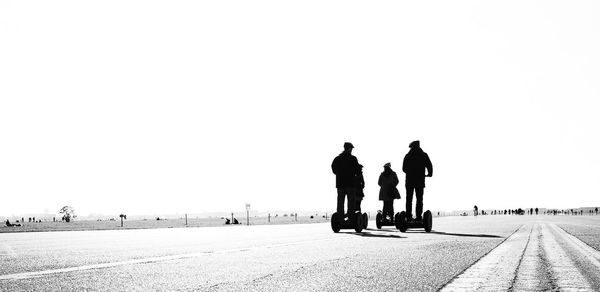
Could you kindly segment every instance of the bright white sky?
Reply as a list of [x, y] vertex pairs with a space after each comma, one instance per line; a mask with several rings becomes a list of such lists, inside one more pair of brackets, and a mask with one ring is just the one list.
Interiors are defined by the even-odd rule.
[[[600, 205], [600, 116], [600, 5], [598, 1], [153, 1], [76, 1], [1, 1], [0, 10], [0, 213], [5, 215], [59, 210], [64, 205], [72, 205], [80, 214], [125, 212], [129, 214], [242, 210], [248, 201], [254, 210], [335, 210], [335, 180], [329, 165], [346, 140], [352, 142], [364, 170], [367, 187], [364, 208], [371, 210], [379, 209], [377, 178], [388, 160], [404, 181], [401, 165], [410, 141], [418, 139], [434, 164], [434, 177], [427, 181], [425, 208], [435, 210], [469, 209], [476, 203], [480, 208], [569, 207]], [[401, 184], [402, 201], [396, 201], [396, 210], [403, 207], [405, 192]]]

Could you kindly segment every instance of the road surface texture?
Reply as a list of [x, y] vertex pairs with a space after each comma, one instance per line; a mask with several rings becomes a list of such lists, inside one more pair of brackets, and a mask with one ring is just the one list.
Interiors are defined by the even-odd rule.
[[147, 291], [151, 290], [188, 291], [365, 291], [536, 291], [555, 290], [600, 291], [600, 216], [479, 216], [434, 218], [434, 229], [430, 234], [418, 229], [403, 234], [391, 227], [376, 230], [372, 221], [369, 229], [359, 234], [347, 229], [335, 235], [327, 224], [232, 226], [196, 228], [94, 231], [16, 233], [0, 234], [0, 291], [72, 290], [105, 291]]

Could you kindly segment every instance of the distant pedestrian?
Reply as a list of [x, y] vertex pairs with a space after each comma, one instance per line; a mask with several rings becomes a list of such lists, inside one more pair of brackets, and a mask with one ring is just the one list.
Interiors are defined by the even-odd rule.
[[337, 213], [342, 216], [339, 216], [340, 220], [344, 220], [344, 204], [347, 197], [347, 208], [348, 214], [353, 214], [355, 210], [355, 195], [356, 191], [355, 184], [355, 180], [359, 172], [359, 164], [357, 158], [351, 154], [354, 147], [349, 141], [344, 144], [344, 151], [333, 160], [331, 167], [333, 172], [336, 176], [337, 200]]
[[406, 176], [405, 186], [406, 190], [406, 213], [409, 220], [412, 220], [412, 204], [413, 194], [416, 193], [416, 220], [422, 220], [423, 201], [423, 197], [425, 185], [425, 177], [431, 177], [433, 171], [431, 162], [428, 154], [423, 151], [420, 146], [420, 141], [417, 140], [410, 143], [409, 145], [410, 151], [405, 155], [402, 169]]
[[378, 181], [378, 185], [380, 186], [379, 199], [381, 201], [383, 201], [383, 214], [388, 220], [392, 219], [394, 214], [393, 201], [396, 199], [400, 199], [400, 195], [397, 187], [399, 180], [396, 173], [391, 169], [391, 164], [387, 162], [384, 166], [384, 171], [380, 175]]
[[596, 206], [595, 211], [596, 215], [598, 215], [598, 209]]
[[538, 209], [536, 206], [535, 210], [535, 214], [538, 215]]
[[476, 204], [473, 208], [474, 214], [474, 216], [477, 216], [478, 214], [478, 208]]

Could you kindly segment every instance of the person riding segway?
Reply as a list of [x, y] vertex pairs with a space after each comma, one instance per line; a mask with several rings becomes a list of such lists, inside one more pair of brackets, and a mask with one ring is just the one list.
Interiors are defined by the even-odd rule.
[[380, 185], [379, 200], [383, 202], [383, 206], [382, 211], [378, 211], [376, 218], [376, 224], [378, 229], [381, 229], [382, 226], [394, 226], [394, 213], [393, 204], [395, 199], [399, 199], [400, 195], [397, 186], [399, 182], [397, 175], [391, 168], [391, 163], [386, 163], [384, 166], [384, 171], [380, 175], [378, 182], [379, 187]]
[[[432, 214], [428, 209], [423, 215], [423, 197], [425, 185], [425, 177], [432, 177], [433, 169], [429, 156], [420, 147], [420, 141], [414, 141], [409, 144], [410, 151], [405, 156], [402, 169], [406, 176], [405, 186], [406, 188], [406, 211], [398, 214], [397, 228], [403, 232], [408, 228], [425, 228], [425, 232], [430, 232], [432, 227]], [[416, 192], [416, 218], [413, 219], [412, 206], [412, 197]]]
[[362, 169], [363, 169], [363, 165], [359, 164], [359, 172], [355, 179], [356, 194], [355, 197], [355, 206], [357, 211], [362, 214], [363, 220], [363, 229], [366, 229], [368, 226], [368, 216], [366, 212], [362, 213], [361, 205], [362, 202], [364, 197], [364, 190], [365, 184]]
[[[332, 230], [337, 233], [341, 229], [355, 229], [356, 232], [361, 232], [363, 228], [363, 215], [356, 211], [356, 187], [355, 183], [360, 171], [359, 163], [356, 157], [351, 154], [354, 147], [351, 143], [347, 142], [344, 145], [344, 151], [334, 159], [331, 166], [333, 172], [336, 176], [337, 200], [337, 212], [332, 214], [331, 223]], [[344, 214], [344, 204], [347, 197], [347, 204], [348, 212]]]

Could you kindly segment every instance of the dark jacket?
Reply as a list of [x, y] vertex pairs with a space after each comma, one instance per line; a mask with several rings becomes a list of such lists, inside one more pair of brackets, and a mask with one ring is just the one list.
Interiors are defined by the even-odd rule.
[[415, 147], [410, 150], [406, 155], [404, 159], [402, 168], [404, 173], [406, 173], [406, 179], [405, 183], [406, 187], [425, 187], [425, 169], [427, 169], [429, 175], [432, 176], [432, 164], [427, 154], [421, 148]]
[[359, 164], [357, 158], [349, 153], [345, 151], [336, 157], [333, 161], [331, 166], [333, 172], [336, 176], [336, 188], [340, 188], [355, 187], [355, 183], [356, 177], [359, 172]]
[[365, 184], [363, 175], [362, 171], [362, 167], [359, 167], [359, 171], [357, 176], [355, 178], [356, 195], [356, 199], [360, 199], [364, 197], [364, 191], [363, 191]]
[[379, 194], [379, 200], [384, 201], [390, 201], [395, 199], [399, 199], [400, 197], [399, 193], [396, 187], [398, 185], [399, 181], [397, 174], [391, 169], [389, 171], [385, 171], [381, 173], [377, 184], [381, 187]]

